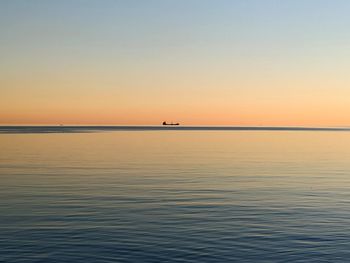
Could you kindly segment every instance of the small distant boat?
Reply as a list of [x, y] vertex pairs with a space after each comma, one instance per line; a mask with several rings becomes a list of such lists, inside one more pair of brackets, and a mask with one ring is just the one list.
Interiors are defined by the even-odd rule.
[[164, 125], [181, 125], [178, 123], [174, 123], [170, 122], [172, 123], [168, 123], [165, 121], [161, 124]]

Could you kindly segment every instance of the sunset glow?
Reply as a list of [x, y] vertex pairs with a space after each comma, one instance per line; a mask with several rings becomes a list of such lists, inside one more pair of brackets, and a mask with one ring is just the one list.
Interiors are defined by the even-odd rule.
[[347, 71], [350, 67], [349, 34], [350, 20], [348, 13], [350, 2], [317, 0], [303, 1], [232, 1], [228, 0], [212, 1], [102, 1], [40, 1], [5, 1], [0, 1], [0, 91], [0, 124], [82, 124], [133, 125], [158, 125], [164, 120], [180, 122], [185, 125], [194, 125], [345, 126], [350, 124], [350, 77]]

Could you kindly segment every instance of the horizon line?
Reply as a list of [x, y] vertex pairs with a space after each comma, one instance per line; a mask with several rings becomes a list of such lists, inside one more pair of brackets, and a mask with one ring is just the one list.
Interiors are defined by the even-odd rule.
[[98, 125], [100, 126], [92, 125], [72, 125], [68, 126], [60, 125], [45, 125], [30, 126], [26, 125], [18, 126], [10, 125], [12, 126], [0, 126], [0, 134], [20, 134], [43, 133], [86, 133], [101, 132], [124, 131], [326, 131], [350, 131], [350, 127], [317, 127], [295, 126], [169, 126], [159, 125], [155, 126], [137, 125], [112, 125]]

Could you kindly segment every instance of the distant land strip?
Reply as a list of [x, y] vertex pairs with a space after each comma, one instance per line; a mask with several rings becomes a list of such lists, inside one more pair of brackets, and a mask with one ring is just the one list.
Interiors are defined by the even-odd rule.
[[20, 134], [43, 133], [87, 133], [98, 132], [121, 131], [350, 131], [350, 127], [277, 127], [255, 126], [0, 126], [0, 134]]

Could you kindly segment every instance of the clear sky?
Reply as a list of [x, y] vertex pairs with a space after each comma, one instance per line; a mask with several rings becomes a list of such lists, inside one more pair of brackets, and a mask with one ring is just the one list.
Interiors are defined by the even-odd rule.
[[344, 0], [129, 0], [0, 0], [0, 124], [159, 124], [165, 120], [191, 125], [263, 125], [344, 126], [350, 124], [350, 1]]

